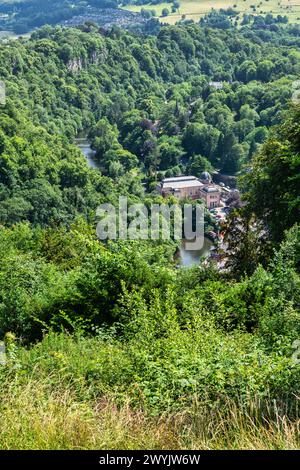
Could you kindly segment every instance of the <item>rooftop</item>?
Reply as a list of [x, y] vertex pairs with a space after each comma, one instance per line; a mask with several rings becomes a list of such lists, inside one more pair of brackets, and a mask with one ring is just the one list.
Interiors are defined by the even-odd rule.
[[194, 176], [178, 176], [180, 177], [175, 177], [167, 178], [163, 179], [162, 183], [164, 184], [165, 183], [175, 182], [184, 181], [189, 181], [196, 180], [198, 179]]
[[162, 181], [161, 185], [162, 189], [168, 189], [179, 190], [183, 188], [188, 188], [195, 187], [199, 188], [203, 186], [203, 184], [194, 176], [180, 176], [178, 177], [166, 178]]
[[204, 191], [208, 193], [217, 192], [219, 192], [219, 189], [217, 187], [213, 186], [203, 186], [202, 191]]
[[177, 189], [195, 187], [202, 187], [203, 185], [199, 180], [195, 179], [196, 180], [181, 180], [177, 181], [163, 182], [162, 187], [164, 189], [168, 188]]

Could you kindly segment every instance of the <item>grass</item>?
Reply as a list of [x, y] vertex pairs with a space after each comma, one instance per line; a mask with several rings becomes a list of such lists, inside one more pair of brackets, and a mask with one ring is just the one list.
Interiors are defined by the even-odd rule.
[[29, 38], [31, 34], [30, 32], [25, 34], [21, 34], [21, 35], [13, 33], [12, 31], [0, 31], [0, 40], [16, 40], [21, 37], [25, 38]]
[[0, 431], [0, 449], [11, 449], [32, 450], [65, 449], [131, 450], [138, 449], [198, 449], [202, 450], [221, 449], [299, 449], [299, 441], [300, 419], [292, 421], [281, 415], [275, 410], [275, 418], [270, 422], [266, 417], [258, 416], [256, 402], [247, 412], [229, 401], [226, 414], [196, 407], [188, 411], [156, 418], [150, 417], [140, 411], [133, 411], [126, 403], [119, 409], [111, 398], [103, 398], [97, 401], [78, 401], [70, 389], [50, 391], [47, 385], [40, 381], [29, 380], [25, 385], [17, 381], [7, 382], [1, 394], [0, 413], [1, 422]]
[[250, 5], [255, 5], [257, 11], [253, 14], [264, 14], [272, 12], [272, 14], [277, 15], [279, 14], [288, 16], [290, 22], [299, 23], [300, 21], [300, 0], [244, 0], [180, 0], [180, 7], [177, 13], [170, 13], [170, 15], [166, 17], [161, 17], [163, 8], [167, 8], [171, 12], [172, 3], [162, 3], [158, 5], [129, 5], [123, 8], [133, 11], [139, 11], [143, 8], [148, 9], [154, 9], [163, 23], [174, 24], [182, 18], [182, 15], [186, 15], [186, 19], [192, 19], [196, 22], [213, 8], [218, 9], [222, 8], [224, 9], [236, 6], [236, 10], [242, 13], [254, 13]]
[[[119, 343], [113, 344], [94, 338], [73, 337], [69, 335], [49, 333], [41, 342], [28, 349], [11, 346], [7, 367], [0, 366], [0, 449], [41, 450], [79, 449], [120, 450], [148, 449], [152, 450], [183, 449], [191, 450], [248, 449], [300, 449], [300, 419], [297, 401], [291, 410], [287, 401], [280, 402], [269, 398], [259, 399], [222, 398], [222, 405], [216, 406], [216, 402], [208, 401], [200, 394], [196, 394], [187, 402], [181, 401], [178, 407], [164, 406], [158, 412], [154, 406], [147, 406], [138, 375], [146, 375], [145, 366], [136, 372], [135, 382], [128, 378], [130, 367], [121, 350]], [[140, 398], [134, 396], [133, 387], [135, 387]], [[176, 356], [182, 356], [180, 350], [176, 350]], [[157, 366], [155, 374], [161, 374]], [[129, 351], [130, 357], [134, 351]]]
[[[84, 336], [81, 330], [73, 334], [48, 332], [41, 341], [26, 348], [21, 346], [13, 335], [7, 335], [7, 364], [0, 367], [0, 449], [40, 450], [55, 449], [144, 450], [189, 449], [300, 449], [300, 418], [297, 392], [284, 391], [290, 381], [288, 389], [292, 390], [294, 382], [298, 383], [296, 376], [286, 376], [284, 367], [289, 369], [288, 362], [269, 358], [261, 352], [261, 364], [257, 364], [249, 352], [255, 345], [242, 335], [235, 339], [231, 334], [227, 342], [224, 335], [218, 336], [208, 326], [204, 332], [199, 322], [195, 332], [172, 330], [169, 322], [168, 335], [164, 344], [163, 338], [144, 342], [148, 323], [144, 320], [146, 329], [125, 342], [116, 339], [109, 330], [99, 331], [97, 336]], [[275, 395], [268, 394], [269, 370], [273, 377], [278, 376], [276, 383], [280, 391]], [[237, 365], [232, 362], [236, 356], [245, 356], [246, 362], [239, 360]], [[196, 389], [190, 382], [193, 376], [202, 388]], [[167, 315], [162, 318], [164, 323], [169, 320]], [[289, 371], [297, 374], [296, 368]], [[224, 366], [228, 372], [226, 378]]]

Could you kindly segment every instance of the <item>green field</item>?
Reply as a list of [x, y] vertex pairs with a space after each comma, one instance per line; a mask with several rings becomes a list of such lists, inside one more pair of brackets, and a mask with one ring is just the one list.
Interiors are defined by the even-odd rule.
[[[274, 15], [286, 15], [292, 23], [300, 22], [300, 0], [215, 0], [180, 0], [181, 5], [177, 13], [172, 13], [166, 17], [161, 16], [162, 10], [167, 7], [171, 13], [171, 4], [172, 3], [163, 3], [159, 5], [132, 5], [126, 6], [126, 9], [133, 11], [139, 11], [143, 8], [148, 9], [155, 10], [162, 22], [174, 24], [182, 18], [182, 15], [185, 15], [186, 19], [192, 19], [196, 21], [209, 12], [212, 8], [216, 9], [232, 7], [236, 8], [241, 14], [246, 13], [262, 14], [271, 13]], [[253, 12], [251, 5], [255, 5], [257, 11]]]

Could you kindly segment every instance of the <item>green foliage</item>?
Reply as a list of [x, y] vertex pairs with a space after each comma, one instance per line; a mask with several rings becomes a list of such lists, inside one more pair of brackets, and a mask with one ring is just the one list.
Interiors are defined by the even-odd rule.
[[284, 231], [292, 226], [299, 221], [299, 212], [300, 208], [299, 193], [300, 160], [299, 155], [300, 150], [299, 141], [300, 132], [299, 127], [299, 122], [300, 110], [298, 105], [289, 110], [289, 115], [284, 123], [275, 130], [257, 155], [250, 170], [243, 178], [242, 184], [246, 193], [245, 198], [248, 202], [246, 209], [248, 213], [252, 211], [265, 225], [270, 234], [270, 237], [276, 242], [281, 241], [284, 235]]
[[[95, 30], [67, 29], [45, 27], [33, 33], [31, 39], [15, 41], [0, 46], [0, 76], [6, 82], [7, 104], [0, 109], [0, 223], [15, 223], [22, 220], [43, 224], [68, 222], [79, 213], [89, 218], [99, 201], [108, 194], [103, 187], [108, 184], [111, 190], [116, 184], [87, 169], [82, 156], [70, 144], [79, 132], [89, 133], [102, 171], [115, 182], [134, 168], [151, 175], [160, 170], [173, 174], [190, 172], [195, 155], [205, 157], [212, 166], [228, 173], [236, 173], [250, 160], [266, 138], [266, 126], [277, 123], [279, 111], [291, 94], [291, 84], [299, 71], [295, 47], [286, 55], [286, 41], [297, 42], [297, 33], [292, 29], [282, 29], [262, 43], [260, 30], [252, 30], [250, 39], [247, 31], [210, 29], [196, 25], [163, 27], [156, 37], [140, 37], [114, 28], [104, 36]], [[209, 81], [221, 83], [221, 90], [209, 85]]]
[[297, 391], [300, 367], [292, 361], [292, 344], [299, 336], [300, 279], [295, 260], [299, 251], [299, 227], [293, 227], [268, 270], [258, 267], [252, 276], [238, 282], [226, 280], [223, 275], [210, 269], [174, 270], [170, 261], [175, 247], [144, 242], [114, 242], [105, 247], [96, 240], [86, 224], [79, 220], [70, 231], [54, 229], [32, 229], [27, 225], [18, 225], [13, 229], [1, 231], [2, 264], [0, 274], [0, 324], [2, 335], [11, 330], [24, 339], [38, 337], [44, 329], [75, 331], [75, 337], [53, 332], [29, 351], [19, 350], [23, 372], [49, 378], [52, 384], [57, 380], [72, 384], [81, 397], [113, 394], [123, 401], [129, 397], [133, 405], [158, 413], [168, 409], [179, 410], [191, 405], [196, 395], [205, 403], [221, 406], [225, 399], [242, 400], [246, 407], [254, 397], [282, 399]]
[[83, 221], [78, 221], [69, 232], [64, 229], [38, 229], [30, 230], [28, 225], [18, 225], [10, 230], [1, 230], [2, 262], [0, 272], [0, 329], [3, 336], [9, 329], [28, 340], [40, 335], [41, 324], [65, 323], [59, 312], [63, 311], [72, 319], [82, 318], [86, 320], [92, 320], [94, 324], [109, 323], [117, 317], [114, 311], [117, 302], [123, 291], [123, 281], [127, 288], [146, 285], [150, 290], [160, 285], [162, 289], [174, 277], [170, 268], [175, 245], [171, 242], [163, 244], [157, 243], [149, 246], [145, 241], [143, 246], [140, 242], [119, 242], [111, 243], [108, 249], [98, 242], [94, 233]]
[[[266, 127], [278, 122], [280, 110], [291, 95], [291, 83], [299, 70], [294, 54], [287, 55], [286, 41], [297, 44], [297, 34], [287, 28], [263, 41], [261, 32], [249, 29], [238, 31], [228, 28], [229, 12], [220, 16], [212, 14], [208, 19], [217, 29], [193, 25], [162, 28], [157, 37], [139, 37], [114, 28], [104, 35], [98, 32], [46, 27], [34, 33], [29, 41], [20, 40], [0, 47], [0, 72], [7, 84], [7, 103], [0, 111], [0, 334], [8, 339], [8, 363], [0, 373], [24, 384], [30, 379], [42, 379], [51, 390], [57, 387], [70, 387], [79, 400], [95, 400], [112, 395], [119, 405], [129, 400], [131, 405], [155, 415], [168, 411], [183, 411], [200, 402], [211, 409], [226, 409], [227, 399], [246, 407], [256, 398], [262, 401], [276, 400], [289, 406], [289, 414], [293, 416], [294, 397], [299, 389], [299, 364], [292, 360], [294, 342], [300, 336], [299, 223], [299, 109], [295, 109], [277, 130], [269, 131]], [[232, 212], [226, 237], [228, 262], [225, 271], [202, 264], [192, 269], [175, 268], [174, 254], [178, 246], [173, 242], [127, 240], [102, 243], [95, 237], [94, 211], [101, 202], [117, 203], [118, 195], [127, 196], [131, 202], [162, 202], [162, 197], [145, 193], [140, 180], [145, 179], [151, 189], [156, 182], [158, 170], [166, 175], [189, 173], [198, 174], [217, 168], [229, 173], [238, 172], [258, 149], [244, 180], [246, 205], [241, 212]], [[101, 170], [88, 168], [83, 155], [72, 143], [80, 131], [89, 134]], [[206, 215], [206, 227], [213, 227], [211, 217]]]

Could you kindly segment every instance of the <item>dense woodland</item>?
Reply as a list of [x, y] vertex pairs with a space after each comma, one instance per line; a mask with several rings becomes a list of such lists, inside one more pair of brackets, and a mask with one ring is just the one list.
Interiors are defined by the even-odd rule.
[[[200, 25], [164, 26], [157, 36], [142, 37], [114, 28], [106, 33], [89, 24], [75, 29], [45, 27], [33, 33], [31, 38], [0, 44], [0, 76], [7, 88], [7, 104], [0, 107], [0, 332], [6, 343], [8, 362], [1, 367], [0, 411], [5, 424], [0, 431], [1, 448], [89, 448], [104, 445], [115, 447], [238, 447], [256, 447], [259, 434], [265, 432], [265, 447], [278, 448], [297, 446], [296, 420], [300, 373], [295, 341], [300, 339], [300, 232], [299, 221], [300, 133], [300, 107], [290, 102], [293, 85], [300, 73], [299, 30], [296, 26], [279, 26], [277, 32], [246, 27], [226, 30]], [[214, 264], [175, 269], [175, 241], [130, 241], [98, 242], [95, 231], [95, 209], [102, 202], [116, 202], [120, 194], [135, 202], [163, 202], [153, 188], [162, 175], [195, 174], [214, 169], [239, 176], [244, 200], [243, 208], [232, 212], [227, 226], [228, 268], [221, 272]], [[73, 139], [79, 134], [88, 134], [103, 171], [90, 169]], [[106, 418], [110, 438], [93, 427], [94, 420]], [[149, 419], [172, 418], [177, 425], [155, 420], [155, 431], [141, 437], [144, 430], [154, 424]], [[135, 441], [130, 432], [130, 416], [135, 416], [139, 439]], [[118, 425], [128, 427], [128, 435], [116, 436]], [[216, 428], [228, 412], [228, 420], [218, 435]], [[247, 419], [256, 424], [248, 437]], [[220, 90], [209, 82], [223, 82]], [[22, 433], [17, 426], [22, 415]], [[51, 419], [57, 420], [52, 430]], [[60, 418], [69, 428], [60, 425]]]
[[[269, 127], [280, 122], [280, 111], [285, 107], [293, 91], [292, 85], [299, 73], [298, 29], [287, 27], [279, 33], [245, 30], [219, 30], [192, 26], [166, 27], [155, 37], [139, 37], [114, 29], [103, 35], [92, 26], [69, 30], [44, 28], [33, 34], [32, 39], [17, 41], [1, 46], [0, 74], [7, 84], [7, 108], [1, 108], [1, 148], [7, 160], [2, 159], [1, 221], [12, 223], [22, 220], [38, 223], [47, 223], [72, 218], [75, 213], [86, 213], [95, 208], [95, 201], [111, 186], [131, 184], [128, 173], [133, 172], [156, 180], [162, 171], [168, 176], [191, 172], [197, 176], [204, 170], [217, 169], [233, 175], [250, 162], [253, 155], [267, 136]], [[88, 133], [103, 167], [103, 176], [88, 169], [79, 151], [69, 145], [79, 132]], [[130, 192], [140, 194], [139, 178], [134, 178]], [[212, 81], [223, 82], [223, 90], [217, 90], [208, 84]], [[35, 155], [39, 155], [39, 163], [37, 167]]]

